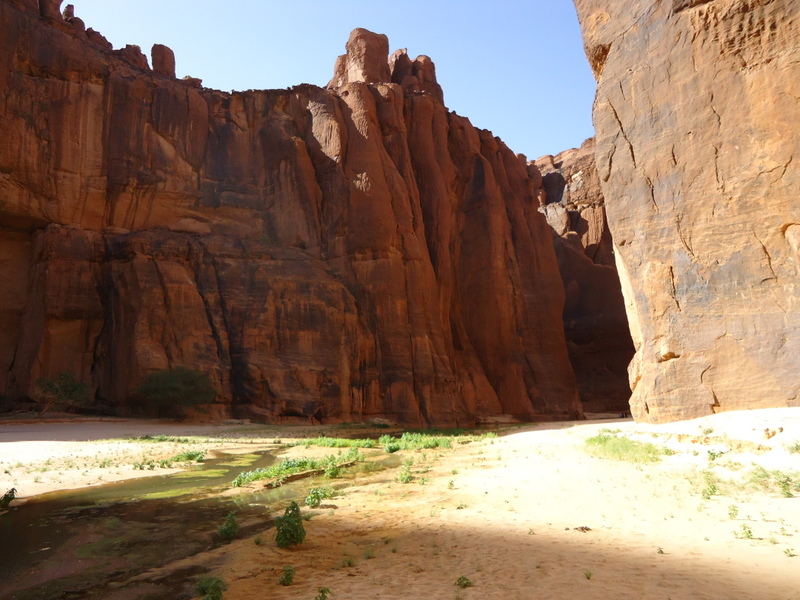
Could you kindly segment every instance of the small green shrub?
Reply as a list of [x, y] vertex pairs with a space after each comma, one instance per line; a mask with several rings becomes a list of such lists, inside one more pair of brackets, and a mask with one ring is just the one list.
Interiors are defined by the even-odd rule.
[[333, 489], [329, 487], [316, 487], [310, 489], [308, 494], [304, 501], [306, 506], [313, 508], [319, 507], [322, 501], [333, 497], [334, 493]]
[[89, 385], [77, 380], [74, 374], [67, 372], [60, 372], [55, 379], [43, 378], [37, 380], [37, 385], [41, 391], [38, 400], [42, 407], [41, 414], [43, 415], [57, 403], [62, 403], [71, 406], [83, 406], [88, 402], [89, 396]]
[[0, 499], [0, 510], [8, 507], [12, 501], [16, 498], [17, 492], [16, 488], [11, 487]]
[[223, 596], [223, 591], [227, 590], [227, 585], [219, 578], [203, 578], [196, 582], [195, 589], [196, 594], [201, 595], [203, 600], [220, 600]]
[[737, 506], [735, 505], [730, 505], [728, 509], [728, 515], [731, 520], [735, 520], [738, 516], [739, 510]]
[[283, 586], [288, 586], [292, 584], [294, 579], [294, 576], [296, 572], [294, 568], [289, 565], [283, 567], [281, 575], [279, 580], [279, 584]]
[[455, 585], [462, 589], [469, 587], [473, 585], [471, 581], [466, 577], [465, 576], [461, 576], [455, 581]]
[[293, 500], [286, 509], [283, 517], [275, 517], [276, 531], [276, 543], [281, 548], [287, 548], [292, 546], [301, 544], [305, 538], [306, 534], [303, 524], [298, 504]]
[[754, 535], [752, 529], [746, 524], [742, 524], [739, 531], [734, 531], [734, 537], [741, 539], [754, 539]]
[[393, 453], [399, 451], [401, 448], [400, 442], [394, 440], [389, 442], [384, 446], [384, 450], [388, 453]]
[[701, 492], [702, 498], [707, 500], [711, 498], [712, 496], [717, 495], [719, 491], [714, 478], [710, 472], [704, 472], [704, 478], [705, 486]]
[[[158, 462], [158, 466], [162, 468], [172, 468], [175, 463], [198, 462], [204, 462], [205, 451], [186, 451], [168, 459], [163, 459]], [[135, 464], [135, 468], [143, 468]], [[150, 462], [153, 463], [152, 459]]]
[[314, 600], [327, 600], [328, 596], [332, 593], [331, 592], [328, 588], [324, 587], [320, 587], [319, 589], [318, 587], [318, 593]]
[[348, 556], [344, 556], [337, 564], [334, 569], [338, 570], [344, 568], [352, 567], [356, 564], [352, 557]]
[[135, 461], [133, 464], [134, 469], [139, 470], [155, 470], [156, 466], [157, 466], [154, 460], [150, 459], [149, 461]]
[[216, 392], [208, 374], [203, 372], [181, 367], [152, 372], [136, 391], [135, 396], [146, 406], [161, 416], [183, 417], [186, 408], [197, 405], [211, 403], [216, 397]]
[[239, 532], [240, 527], [236, 517], [236, 512], [229, 512], [222, 525], [218, 528], [217, 533], [220, 539], [227, 543], [233, 540]]
[[403, 466], [397, 476], [395, 480], [403, 484], [409, 483], [413, 480], [413, 476], [411, 470], [411, 466], [413, 463], [413, 459], [405, 459]]
[[173, 456], [170, 460], [173, 462], [203, 462], [205, 457], [205, 450], [197, 450], [195, 451], [185, 451], [177, 455]]

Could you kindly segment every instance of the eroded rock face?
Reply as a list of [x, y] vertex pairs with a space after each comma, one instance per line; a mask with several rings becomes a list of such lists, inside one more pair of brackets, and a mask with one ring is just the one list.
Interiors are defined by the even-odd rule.
[[0, 295], [0, 312], [11, 319], [0, 331], [11, 351], [0, 352], [4, 390], [10, 400], [36, 395], [36, 381], [67, 370], [92, 386], [96, 405], [136, 412], [130, 393], [152, 371], [180, 365], [210, 374], [219, 394], [214, 413], [278, 421], [290, 418], [355, 421], [375, 417], [411, 424], [467, 424], [499, 414], [525, 418], [575, 418], [582, 414], [559, 319], [564, 297], [546, 223], [539, 213], [524, 161], [495, 138], [445, 109], [431, 59], [403, 60], [403, 76], [392, 74], [386, 38], [360, 29], [353, 33], [329, 90], [311, 86], [230, 94], [202, 88], [200, 81], [170, 78], [174, 58], [165, 48], [153, 49], [153, 73], [137, 47], [114, 52], [95, 31], [81, 31], [4, 0], [0, 2], [0, 128], [0, 244], [13, 259], [0, 262], [5, 289]]
[[633, 414], [637, 419], [658, 422], [694, 417], [725, 410], [799, 405], [800, 303], [796, 228], [800, 218], [798, 149], [800, 109], [800, 65], [797, 41], [800, 37], [800, 5], [790, 0], [730, 0], [614, 3], [603, 0], [576, 0], [586, 48], [599, 82], [594, 112], [597, 137], [597, 160], [622, 283], [637, 352], [630, 369]]
[[594, 160], [595, 144], [591, 137], [578, 149], [567, 150], [555, 156], [544, 156], [529, 164], [529, 172], [536, 186], [540, 207], [554, 233], [553, 241], [566, 296], [563, 318], [570, 359], [574, 369], [584, 409], [588, 412], [627, 412], [630, 395], [627, 368], [634, 353], [618, 276], [614, 263], [613, 242], [605, 216], [605, 205]]

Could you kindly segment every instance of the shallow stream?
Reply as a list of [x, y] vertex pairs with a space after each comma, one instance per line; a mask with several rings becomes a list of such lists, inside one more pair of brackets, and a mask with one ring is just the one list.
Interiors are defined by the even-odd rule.
[[[225, 487], [241, 472], [271, 465], [276, 458], [266, 451], [247, 455], [221, 455], [182, 472], [140, 478], [92, 487], [51, 493], [38, 496], [0, 516], [0, 582], [0, 598], [14, 600], [65, 598], [115, 597], [114, 587], [137, 574], [213, 547], [216, 543], [215, 532], [228, 512], [235, 509], [244, 529], [265, 528], [270, 514], [263, 506], [298, 494], [301, 488], [288, 486], [255, 494], [227, 497], [211, 493]], [[126, 597], [181, 597], [175, 586], [151, 585], [153, 594]]]
[[[187, 471], [40, 495], [0, 516], [0, 600], [42, 600], [100, 598], [107, 600], [146, 600], [192, 598], [192, 579], [207, 571], [200, 554], [221, 544], [216, 532], [229, 512], [236, 511], [241, 528], [238, 538], [259, 533], [271, 526], [272, 504], [291, 499], [301, 500], [312, 485], [337, 485], [335, 481], [310, 478], [272, 489], [265, 489], [234, 496], [219, 495], [239, 473], [268, 466], [276, 460], [269, 451], [244, 455], [222, 455], [199, 464]], [[398, 457], [381, 453], [380, 460], [364, 463], [357, 469], [376, 470], [399, 465]], [[344, 480], [355, 477], [352, 469], [341, 476]], [[197, 556], [190, 567], [184, 559]]]

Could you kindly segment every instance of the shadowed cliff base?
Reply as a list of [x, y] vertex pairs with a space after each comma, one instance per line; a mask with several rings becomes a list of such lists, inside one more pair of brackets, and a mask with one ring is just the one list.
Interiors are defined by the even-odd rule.
[[211, 419], [229, 415], [273, 422], [359, 421], [374, 418], [410, 424], [464, 425], [486, 420], [569, 419], [582, 415], [560, 318], [565, 298], [548, 228], [539, 212], [524, 157], [515, 155], [498, 139], [445, 109], [432, 60], [396, 52], [389, 58], [387, 37], [359, 29], [353, 31], [327, 90], [306, 84], [291, 89], [227, 93], [203, 88], [199, 79], [174, 80], [170, 49], [157, 45], [152, 52], [153, 71], [137, 46], [116, 50], [69, 11], [61, 18], [58, 2], [1, 1], [0, 65], [4, 136], [0, 144], [1, 243], [13, 260], [2, 262], [0, 381], [8, 406], [42, 396], [42, 383], [67, 373], [89, 387], [89, 410], [132, 414], [138, 410], [133, 393], [150, 373], [181, 366], [207, 372], [217, 392], [216, 403], [200, 408]]
[[630, 388], [627, 369], [634, 353], [620, 282], [615, 263], [613, 238], [607, 222], [605, 202], [596, 168], [594, 139], [590, 138], [578, 149], [567, 150], [555, 156], [543, 156], [527, 166], [539, 194], [540, 209], [554, 233], [553, 240], [566, 298], [563, 316], [570, 360], [574, 370], [584, 410], [588, 412], [605, 412], [626, 413], [629, 409]]

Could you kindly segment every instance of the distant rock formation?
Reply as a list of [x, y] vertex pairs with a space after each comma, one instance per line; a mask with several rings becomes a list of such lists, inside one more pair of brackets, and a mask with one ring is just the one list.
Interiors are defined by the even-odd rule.
[[638, 420], [658, 422], [689, 418], [727, 410], [800, 405], [800, 198], [800, 153], [800, 3], [790, 0], [691, 0], [612, 2], [605, 0], [575, 0], [588, 57], [598, 82], [594, 111], [597, 162], [636, 350], [630, 371], [633, 415]]
[[541, 208], [554, 232], [554, 245], [566, 294], [564, 324], [570, 358], [575, 373], [584, 410], [588, 412], [628, 412], [631, 392], [628, 382], [627, 368], [634, 354], [619, 279], [614, 262], [613, 243], [605, 215], [605, 205], [595, 164], [595, 141], [591, 137], [578, 149], [567, 150], [555, 156], [544, 156], [529, 164], [529, 170], [539, 192]]
[[199, 79], [174, 80], [174, 55], [164, 46], [153, 46], [152, 67], [136, 45], [115, 51], [100, 34], [62, 19], [59, 3], [0, 0], [0, 279], [0, 387], [9, 402], [37, 395], [37, 381], [66, 371], [90, 385], [96, 409], [136, 412], [132, 393], [150, 372], [180, 365], [209, 373], [219, 395], [209, 413], [274, 421], [354, 421], [377, 417], [407, 424], [466, 425], [503, 415], [523, 419], [578, 419], [582, 413], [560, 320], [564, 297], [548, 226], [540, 213], [524, 160], [491, 135], [445, 109], [431, 59], [395, 53], [390, 62], [386, 37], [360, 29], [353, 32], [328, 89], [303, 84], [292, 89], [227, 93], [203, 88]]

